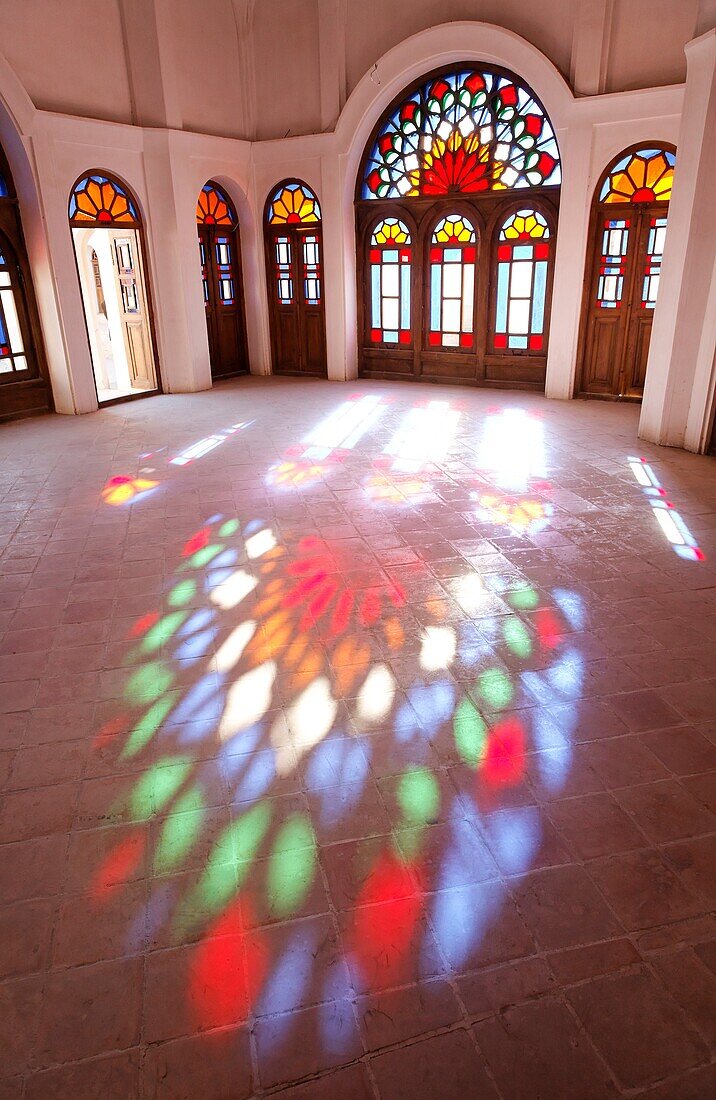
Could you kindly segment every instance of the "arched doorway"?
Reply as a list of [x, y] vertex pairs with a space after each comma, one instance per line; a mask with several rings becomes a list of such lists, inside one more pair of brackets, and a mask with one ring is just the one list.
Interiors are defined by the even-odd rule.
[[147, 279], [145, 273], [143, 228], [137, 204], [126, 185], [104, 172], [92, 172], [78, 180], [70, 194], [69, 215], [99, 405], [158, 392], [159, 388]]
[[210, 181], [202, 188], [197, 203], [196, 214], [212, 378], [216, 380], [234, 375], [248, 373], [249, 367], [246, 337], [243, 285], [238, 217], [229, 197], [217, 183]]
[[265, 239], [271, 326], [272, 363], [274, 373], [325, 377], [327, 373], [324, 299], [323, 294], [321, 213], [318, 200], [309, 187], [299, 180], [285, 180], [272, 191], [265, 207]]
[[406, 378], [544, 389], [552, 276], [552, 247], [557, 225], [560, 184], [560, 157], [552, 125], [535, 94], [510, 72], [464, 63], [425, 77], [395, 100], [378, 123], [365, 150], [355, 196], [356, 206], [360, 375], [371, 377]]
[[675, 160], [674, 148], [652, 145], [635, 147], [620, 154], [605, 172], [596, 191], [589, 236], [587, 277], [583, 304], [577, 392], [583, 395], [640, 400], [643, 394], [654, 308], [657, 296]]
[[53, 410], [52, 394], [43, 352], [41, 333], [31, 274], [22, 229], [18, 204], [11, 173], [3, 152], [0, 148], [0, 420]]

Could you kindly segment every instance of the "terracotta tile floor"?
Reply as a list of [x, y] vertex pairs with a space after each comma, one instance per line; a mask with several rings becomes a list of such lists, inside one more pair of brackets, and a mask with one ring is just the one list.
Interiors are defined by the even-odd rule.
[[662, 1100], [716, 1095], [716, 1075], [716, 461], [637, 443], [635, 406], [557, 402], [506, 392], [360, 383], [350, 385], [251, 379], [196, 395], [152, 398], [82, 418], [46, 418], [0, 428], [0, 980], [0, 1097], [224, 1100], [273, 1093], [309, 1100], [645, 1096]]

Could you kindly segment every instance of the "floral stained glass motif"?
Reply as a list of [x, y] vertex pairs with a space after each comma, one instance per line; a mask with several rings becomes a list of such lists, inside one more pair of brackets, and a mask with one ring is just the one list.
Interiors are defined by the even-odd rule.
[[410, 94], [384, 121], [364, 165], [362, 199], [441, 195], [457, 192], [466, 193], [559, 184], [561, 180], [559, 152], [554, 132], [543, 110], [530, 91], [511, 77], [492, 72], [461, 69], [427, 81]]
[[273, 195], [268, 212], [268, 223], [274, 225], [314, 225], [320, 223], [321, 217], [320, 205], [316, 197], [307, 185], [299, 182], [290, 182], [280, 185]]
[[370, 244], [371, 325], [371, 342], [411, 344], [410, 282], [411, 278], [411, 237], [407, 226], [400, 219], [386, 218], [379, 222], [373, 231]]
[[542, 351], [544, 343], [544, 322], [548, 266], [550, 253], [549, 228], [544, 216], [534, 209], [522, 209], [510, 215], [501, 228], [497, 250], [497, 293], [494, 340], [494, 349]]
[[11, 273], [14, 265], [8, 262], [12, 255], [0, 251], [0, 375], [14, 374], [29, 370], [18, 314]]
[[459, 348], [472, 348], [474, 341], [474, 296], [476, 249], [476, 235], [473, 225], [462, 215], [450, 214], [438, 223], [433, 233], [430, 250], [430, 313], [429, 344], [434, 347]]
[[237, 223], [230, 200], [216, 184], [209, 182], [202, 189], [197, 202], [196, 215], [197, 224], [212, 225], [233, 226]]
[[623, 157], [612, 167], [603, 184], [599, 198], [601, 203], [650, 203], [670, 200], [676, 156], [668, 150], [645, 148], [631, 153]]
[[630, 229], [630, 219], [605, 219], [602, 232], [602, 246], [597, 287], [597, 304], [604, 308], [619, 308], [622, 302]]
[[90, 174], [78, 182], [71, 195], [69, 206], [69, 216], [71, 224], [79, 226], [95, 224], [105, 226], [117, 225], [130, 226], [139, 226], [140, 220], [134, 201], [127, 191], [116, 181], [100, 174]]

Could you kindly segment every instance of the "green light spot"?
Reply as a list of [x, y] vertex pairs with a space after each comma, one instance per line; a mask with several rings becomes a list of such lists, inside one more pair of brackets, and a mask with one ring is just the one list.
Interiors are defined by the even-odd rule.
[[194, 595], [196, 591], [196, 582], [190, 579], [186, 579], [176, 584], [169, 594], [167, 601], [170, 606], [175, 607], [179, 607], [187, 603]]
[[393, 831], [391, 839], [391, 846], [394, 855], [399, 862], [410, 865], [415, 861], [420, 854], [427, 826], [422, 824], [417, 826], [403, 827]]
[[219, 529], [218, 533], [220, 537], [227, 537], [235, 533], [239, 528], [239, 523], [237, 519], [233, 519], [224, 523]]
[[315, 838], [309, 821], [304, 814], [297, 814], [287, 820], [277, 834], [269, 861], [267, 877], [267, 895], [271, 909], [279, 916], [284, 917], [296, 912], [306, 897], [311, 887], [315, 873]]
[[174, 677], [167, 667], [160, 662], [150, 662], [137, 670], [128, 681], [125, 691], [126, 698], [133, 702], [147, 702], [159, 698], [169, 687], [173, 681]]
[[120, 756], [125, 759], [133, 757], [145, 747], [153, 737], [172, 708], [175, 701], [173, 697], [169, 696], [155, 702], [132, 730]]
[[509, 705], [513, 697], [513, 687], [509, 678], [502, 669], [493, 668], [482, 673], [478, 679], [477, 688], [481, 696], [489, 706], [496, 710], [503, 709]]
[[247, 873], [269, 826], [271, 817], [271, 811], [269, 806], [265, 801], [254, 806], [229, 826], [222, 836], [221, 841], [226, 847], [230, 857], [245, 865], [239, 867], [239, 875], [240, 879]]
[[206, 565], [225, 549], [222, 544], [217, 546], [207, 546], [193, 554], [187, 563], [188, 567], [193, 568], [201, 568]]
[[148, 653], [155, 652], [168, 641], [187, 617], [188, 612], [178, 611], [169, 614], [160, 619], [147, 633], [141, 644], [142, 651]]
[[522, 621], [518, 618], [513, 616], [506, 620], [503, 627], [504, 638], [507, 645], [511, 652], [520, 658], [525, 659], [529, 657], [532, 651], [532, 646], [528, 631]]
[[438, 783], [432, 772], [426, 768], [415, 768], [407, 771], [400, 778], [397, 790], [397, 799], [407, 824], [417, 825], [434, 822], [437, 818], [440, 804], [440, 795]]
[[144, 773], [136, 785], [130, 797], [130, 805], [134, 815], [147, 817], [165, 807], [182, 786], [191, 767], [190, 762], [173, 763], [170, 758], [165, 758]]
[[508, 597], [510, 603], [515, 609], [522, 610], [531, 610], [536, 608], [539, 604], [539, 596], [535, 589], [529, 585], [524, 585], [513, 590]]
[[461, 757], [465, 763], [472, 767], [477, 767], [484, 755], [486, 743], [486, 725], [477, 709], [470, 699], [464, 698], [457, 707], [454, 717], [454, 733], [456, 746]]
[[178, 941], [182, 941], [191, 930], [206, 922], [227, 905], [237, 892], [236, 865], [232, 862], [221, 861], [213, 851], [198, 884], [180, 906], [175, 923], [175, 928]]
[[173, 806], [171, 815], [167, 818], [161, 831], [154, 855], [154, 869], [157, 874], [166, 873], [176, 868], [193, 845], [199, 833], [205, 814], [204, 802], [199, 787], [193, 787], [178, 798]]

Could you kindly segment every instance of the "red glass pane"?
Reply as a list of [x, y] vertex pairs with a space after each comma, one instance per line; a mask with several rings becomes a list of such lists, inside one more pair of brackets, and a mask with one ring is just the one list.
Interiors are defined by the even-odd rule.
[[371, 340], [374, 342], [380, 342], [382, 338], [381, 330], [377, 329], [371, 329]]
[[441, 334], [437, 332], [430, 332], [429, 337], [429, 342], [431, 346], [439, 346], [441, 342]]
[[463, 254], [463, 262], [468, 263], [474, 263], [476, 256], [476, 251], [474, 247], [465, 247]]
[[494, 346], [498, 348], [506, 348], [507, 344], [507, 338], [506, 334], [495, 334], [494, 341]]
[[464, 347], [472, 347], [473, 338], [471, 333], [462, 333], [460, 336], [460, 345]]
[[534, 334], [529, 337], [529, 345], [530, 349], [535, 350], [541, 350], [543, 345], [543, 339], [542, 335]]
[[549, 255], [549, 245], [545, 243], [535, 244], [535, 259], [547, 259]]
[[400, 343], [405, 344], [409, 344], [411, 340], [411, 335], [410, 331], [406, 330], [401, 330], [399, 337]]
[[502, 244], [498, 246], [497, 251], [498, 259], [504, 261], [509, 261], [511, 257], [511, 246], [508, 244]]

